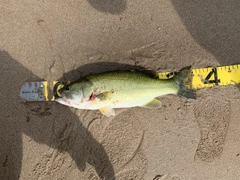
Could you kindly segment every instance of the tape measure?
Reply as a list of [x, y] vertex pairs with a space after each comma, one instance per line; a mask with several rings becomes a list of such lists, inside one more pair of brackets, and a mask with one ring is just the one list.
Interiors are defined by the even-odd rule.
[[[238, 65], [223, 66], [213, 67], [204, 68], [194, 69], [191, 70], [193, 75], [192, 84], [192, 88], [195, 89], [206, 88], [216, 86], [224, 86], [229, 85], [240, 84], [240, 64], [236, 64]], [[171, 72], [159, 72], [158, 75], [160, 79], [168, 79], [174, 76], [177, 73]]]
[[[206, 88], [216, 86], [222, 86], [240, 84], [240, 64], [236, 64], [238, 65], [223, 66], [203, 68], [196, 69], [192, 69], [192, 86], [190, 86], [194, 89]], [[37, 82], [26, 82], [22, 87], [20, 92], [20, 96], [23, 100], [30, 101], [54, 101], [54, 100], [56, 96], [60, 96], [60, 94], [58, 94], [58, 90], [62, 88], [62, 87], [71, 82], [64, 82], [54, 81], [50, 82], [46, 81], [39, 81]], [[173, 77], [176, 73], [177, 72], [160, 72], [156, 74], [158, 75], [159, 79], [169, 79]]]

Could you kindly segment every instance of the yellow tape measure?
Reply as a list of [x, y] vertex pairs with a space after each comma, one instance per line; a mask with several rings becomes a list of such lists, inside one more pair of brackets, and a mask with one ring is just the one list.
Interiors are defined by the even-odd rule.
[[[223, 86], [235, 84], [240, 84], [240, 64], [236, 65], [224, 66], [214, 67], [213, 67], [194, 69], [191, 70], [192, 74], [192, 85], [189, 86], [189, 88], [197, 89], [201, 88], [205, 88], [215, 86]], [[60, 96], [61, 96], [58, 91], [65, 85], [71, 82], [64, 82], [54, 81], [50, 82], [46, 81], [40, 81], [38, 82], [28, 82], [22, 86], [22, 88], [20, 92], [20, 97], [25, 100], [30, 101], [54, 101], [55, 97]], [[176, 73], [174, 72], [159, 72], [157, 74], [160, 79], [169, 79], [173, 77]]]
[[[209, 87], [216, 86], [224, 86], [233, 84], [240, 84], [240, 64], [236, 64], [238, 65], [223, 66], [194, 69], [192, 71], [193, 76], [192, 83], [192, 88], [196, 89]], [[161, 72], [159, 73], [158, 74], [160, 79], [168, 79], [172, 77], [176, 73], [170, 72]]]

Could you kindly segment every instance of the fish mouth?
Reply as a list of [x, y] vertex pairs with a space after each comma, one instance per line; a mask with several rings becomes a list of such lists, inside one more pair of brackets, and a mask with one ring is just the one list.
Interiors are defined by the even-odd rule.
[[54, 101], [59, 102], [59, 103], [64, 102], [64, 99], [61, 97], [55, 97]]
[[61, 104], [69, 106], [73, 106], [75, 104], [73, 103], [69, 100], [65, 98], [63, 98], [59, 97], [61, 98], [56, 98], [55, 101]]
[[62, 94], [62, 95], [60, 98], [59, 96], [55, 97], [55, 101], [60, 103], [63, 104], [70, 104], [66, 97]]

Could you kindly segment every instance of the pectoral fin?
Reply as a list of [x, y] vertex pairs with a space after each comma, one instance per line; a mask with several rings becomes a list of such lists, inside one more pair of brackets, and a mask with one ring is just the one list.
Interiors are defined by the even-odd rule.
[[108, 117], [112, 116], [110, 115], [115, 116], [115, 112], [113, 108], [109, 107], [104, 107], [99, 109], [102, 114]]
[[158, 100], [157, 99], [153, 99], [153, 100], [146, 104], [140, 107], [143, 107], [153, 109], [161, 108], [162, 103]]
[[101, 93], [97, 95], [96, 96], [96, 97], [99, 101], [108, 100], [112, 98], [113, 94], [113, 92], [109, 91]]

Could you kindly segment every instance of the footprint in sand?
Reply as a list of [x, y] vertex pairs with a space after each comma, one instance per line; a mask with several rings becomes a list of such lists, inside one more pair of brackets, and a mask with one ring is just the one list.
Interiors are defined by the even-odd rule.
[[223, 151], [225, 141], [227, 133], [230, 120], [231, 111], [230, 106], [230, 101], [221, 97], [222, 98], [217, 97], [213, 93], [209, 96], [199, 98], [199, 102], [197, 102], [195, 106], [194, 113], [200, 129], [200, 141], [196, 150], [195, 159], [198, 160], [198, 159], [207, 162], [211, 162], [220, 157]]

